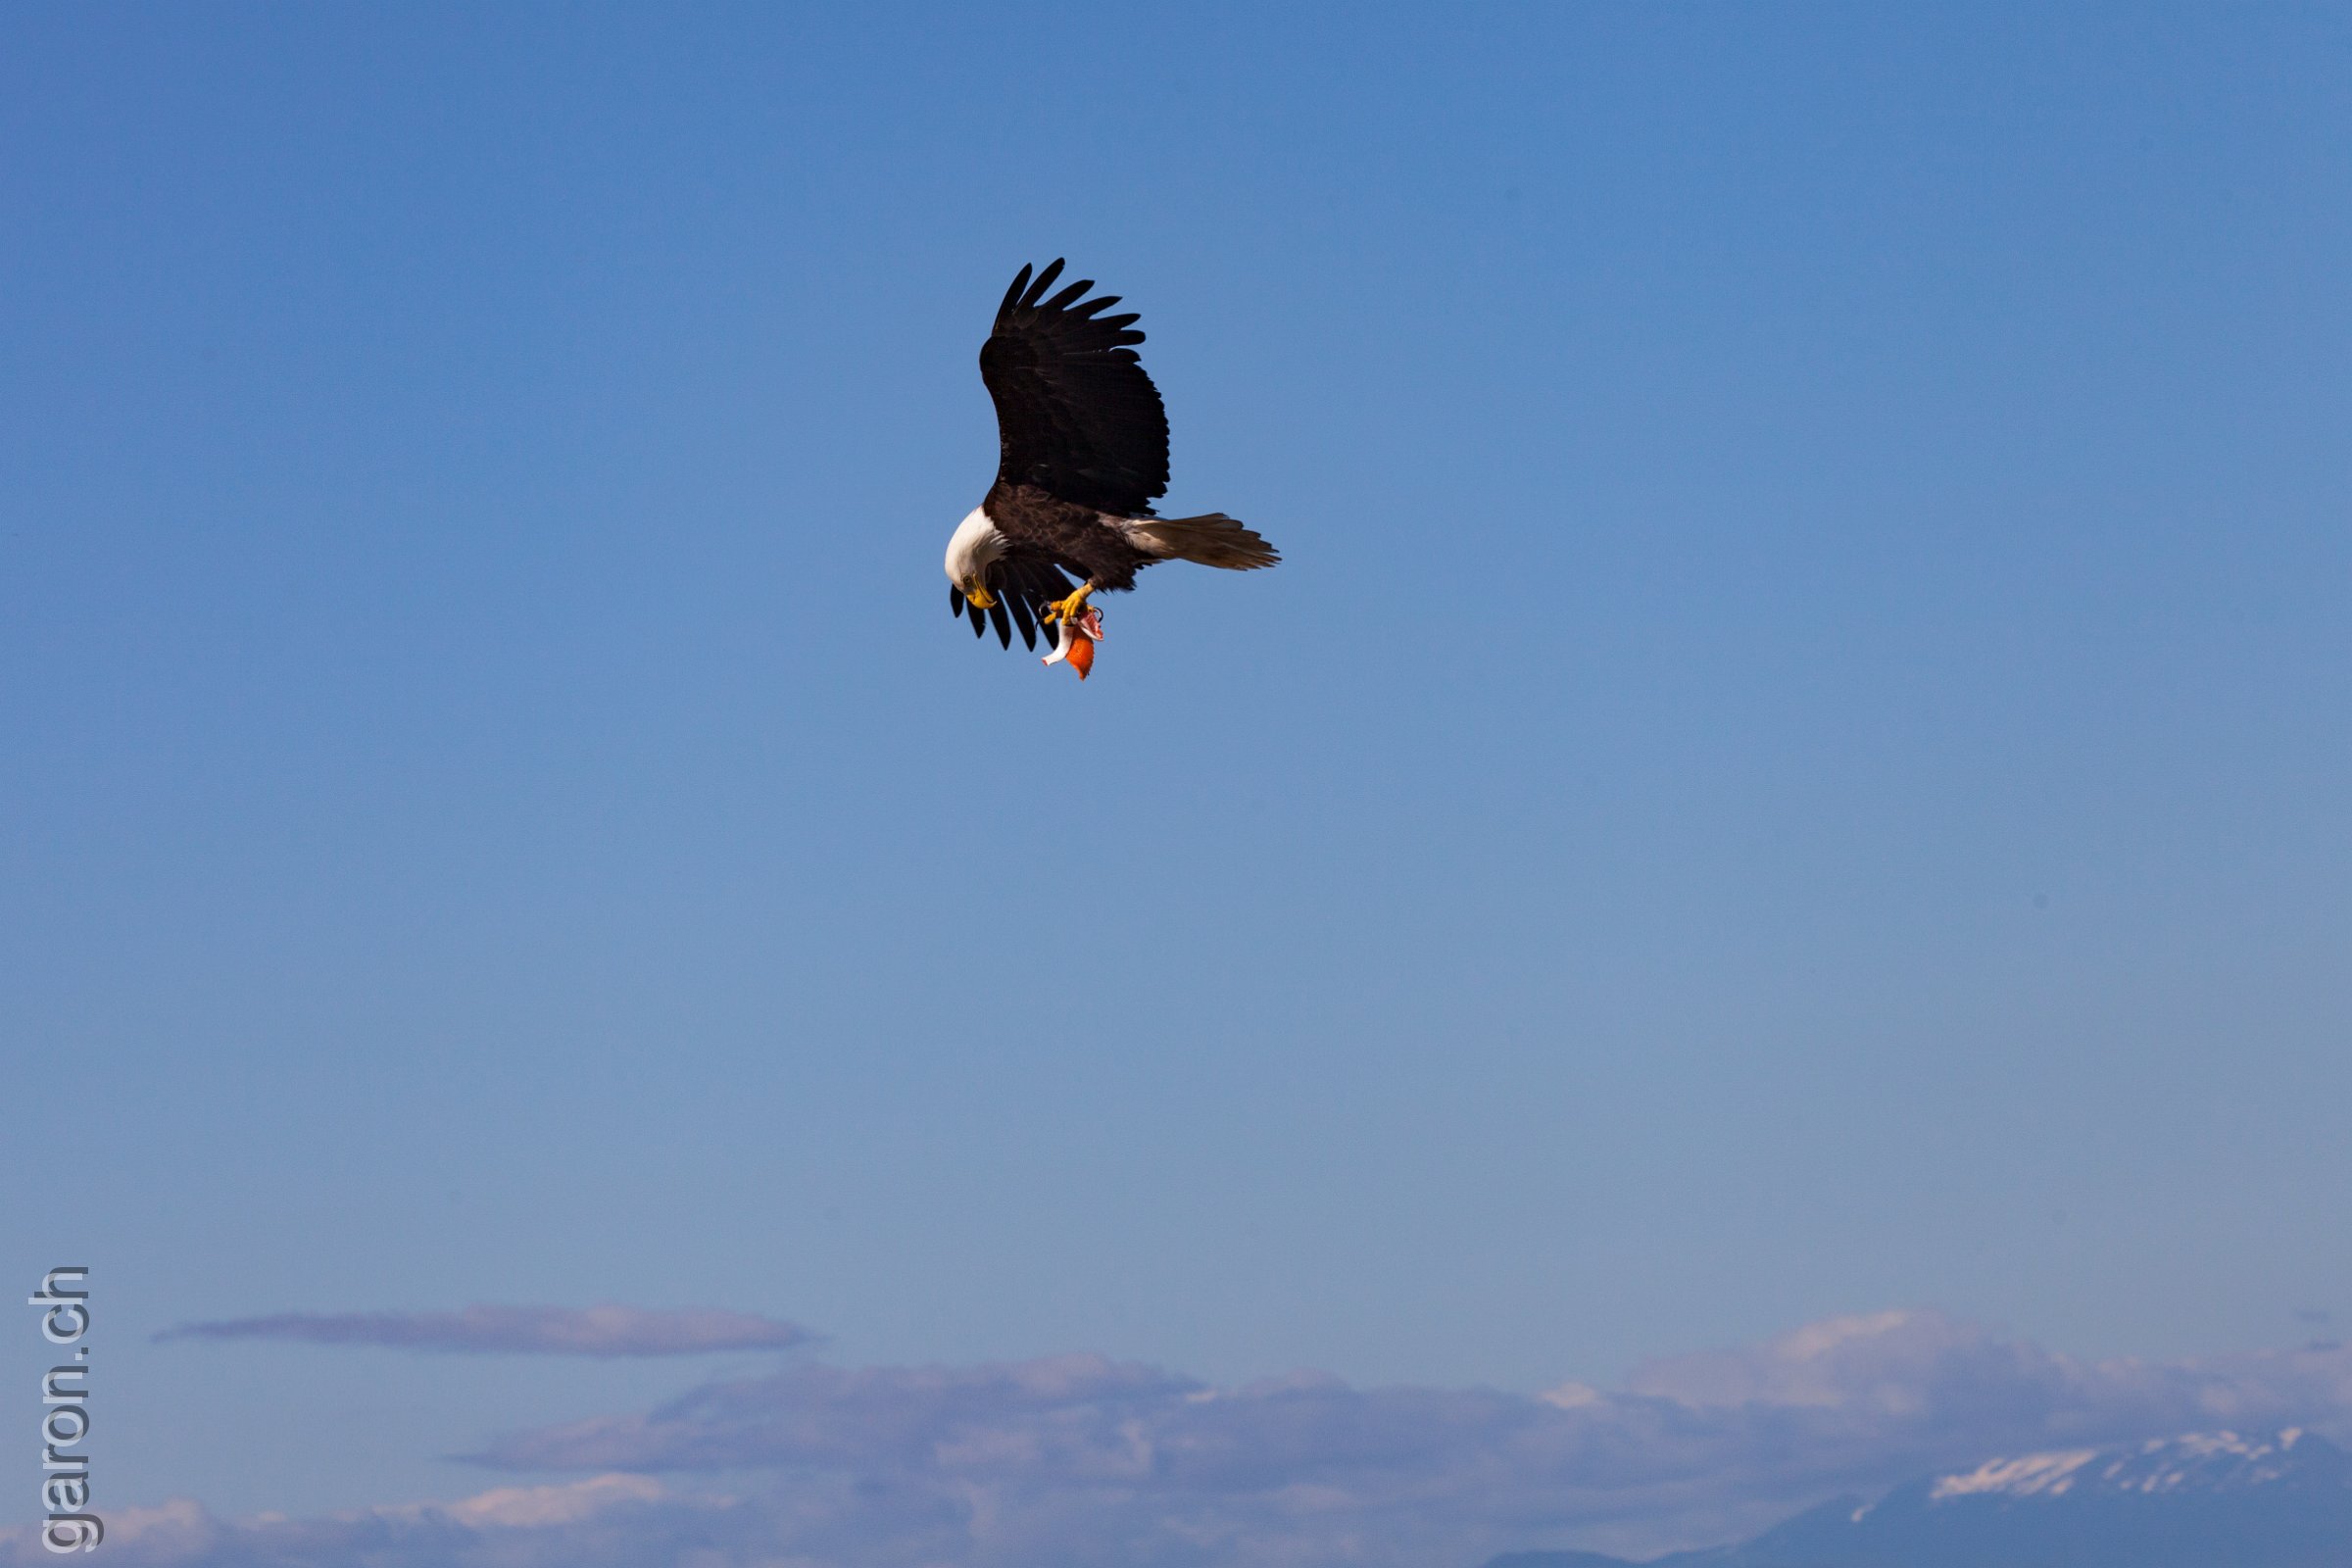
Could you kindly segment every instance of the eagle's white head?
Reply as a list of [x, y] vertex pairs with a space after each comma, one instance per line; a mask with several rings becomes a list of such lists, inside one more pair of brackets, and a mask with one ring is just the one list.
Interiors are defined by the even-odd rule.
[[981, 509], [976, 508], [965, 516], [954, 532], [946, 550], [945, 568], [951, 580], [969, 602], [984, 611], [994, 608], [996, 597], [984, 584], [988, 569], [1006, 553], [1007, 540]]

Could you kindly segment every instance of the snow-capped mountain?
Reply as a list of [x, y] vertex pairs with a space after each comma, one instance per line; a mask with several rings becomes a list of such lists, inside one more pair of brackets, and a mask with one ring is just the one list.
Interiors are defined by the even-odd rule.
[[[1740, 1545], [1671, 1555], [1653, 1568], [2352, 1568], [2352, 1455], [2322, 1437], [2292, 1430], [2254, 1439], [2223, 1431], [2123, 1447], [2052, 1451], [1992, 1459], [1972, 1469], [1921, 1477], [1871, 1502], [1845, 1498], [1800, 1515]], [[1609, 1560], [1581, 1553], [1519, 1553], [1496, 1559], [1489, 1568], [1601, 1568]]]
[[2151, 1496], [2180, 1494], [2235, 1494], [2276, 1485], [2342, 1487], [2352, 1476], [2345, 1451], [2324, 1440], [2290, 1428], [2273, 1438], [2247, 1439], [2229, 1432], [2195, 1435], [2144, 1444], [2135, 1448], [2055, 1451], [1990, 1461], [1971, 1472], [1935, 1477], [1928, 1484], [1931, 1503], [1966, 1498], [2058, 1498], [2073, 1494]]

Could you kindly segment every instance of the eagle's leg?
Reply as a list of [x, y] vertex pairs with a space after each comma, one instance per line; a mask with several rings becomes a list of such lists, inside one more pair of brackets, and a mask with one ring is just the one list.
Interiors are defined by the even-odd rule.
[[1090, 582], [1082, 585], [1066, 598], [1047, 606], [1042, 612], [1041, 618], [1049, 623], [1059, 621], [1075, 620], [1084, 611], [1087, 600], [1094, 590], [1094, 585]]

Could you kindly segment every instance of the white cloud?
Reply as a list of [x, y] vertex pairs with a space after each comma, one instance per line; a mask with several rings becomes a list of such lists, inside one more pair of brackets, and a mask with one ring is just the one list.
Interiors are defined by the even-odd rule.
[[[1740, 1537], [1823, 1498], [2010, 1453], [2138, 1440], [2215, 1426], [2345, 1428], [2352, 1423], [2352, 1351], [2320, 1348], [2188, 1362], [2082, 1361], [1929, 1312], [1892, 1312], [1821, 1322], [1759, 1345], [1644, 1366], [1616, 1393], [1572, 1384], [1539, 1396], [1483, 1390], [1360, 1389], [1312, 1373], [1231, 1389], [1093, 1355], [986, 1366], [843, 1369], [813, 1364], [708, 1384], [658, 1409], [509, 1434], [474, 1457], [496, 1469], [592, 1476], [567, 1487], [515, 1487], [444, 1507], [304, 1522], [218, 1523], [108, 1540], [124, 1568], [209, 1568], [298, 1561], [320, 1568], [1039, 1568], [1116, 1561], [1126, 1568], [1469, 1567], [1503, 1548], [1571, 1544], [1636, 1553]], [[29, 1541], [0, 1551], [0, 1564], [33, 1562]], [[725, 1481], [732, 1498], [667, 1491]]]
[[[443, 1507], [449, 1518], [469, 1526], [541, 1526], [577, 1523], [624, 1501], [649, 1502], [668, 1495], [662, 1484], [642, 1475], [607, 1475], [564, 1485], [496, 1489]], [[433, 1511], [428, 1507], [413, 1510], [419, 1516]]]
[[570, 1354], [605, 1357], [643, 1356], [794, 1348], [818, 1338], [799, 1325], [750, 1314], [702, 1307], [650, 1309], [608, 1304], [589, 1307], [473, 1305], [452, 1312], [286, 1313], [251, 1318], [182, 1324], [154, 1336], [159, 1341], [258, 1339], [461, 1352]]

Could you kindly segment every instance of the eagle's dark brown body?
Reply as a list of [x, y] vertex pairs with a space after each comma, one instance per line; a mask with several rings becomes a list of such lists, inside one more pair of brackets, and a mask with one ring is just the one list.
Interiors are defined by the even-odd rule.
[[1061, 500], [1040, 487], [998, 480], [986, 497], [981, 508], [1013, 544], [1008, 559], [1039, 555], [1082, 582], [1092, 583], [1098, 590], [1121, 591], [1133, 588], [1137, 569], [1164, 557], [1145, 553], [1093, 508]]

